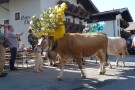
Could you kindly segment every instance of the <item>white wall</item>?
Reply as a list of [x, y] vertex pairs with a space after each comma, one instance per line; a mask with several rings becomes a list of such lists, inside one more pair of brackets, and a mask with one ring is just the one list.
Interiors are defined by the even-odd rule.
[[37, 15], [38, 16], [40, 12], [40, 1], [38, 0], [10, 0], [9, 4], [10, 12], [10, 24], [14, 26], [15, 30], [15, 33], [19, 33], [23, 31], [24, 33], [22, 37], [21, 35], [21, 42], [27, 44], [25, 45], [29, 45], [27, 38], [28, 34], [28, 30], [29, 24], [24, 24], [24, 23], [26, 19], [22, 19], [24, 20], [15, 21], [14, 17], [15, 17], [14, 13], [19, 11], [21, 14], [21, 16], [28, 17], [30, 17], [28, 18], [27, 20], [31, 21], [29, 20], [32, 18], [29, 18], [32, 17], [33, 15]]
[[[110, 21], [103, 21], [105, 22], [105, 26], [103, 30], [103, 33], [106, 33], [108, 37], [113, 37], [118, 35], [118, 33], [115, 28], [116, 23], [115, 25], [116, 21], [117, 20], [112, 20]], [[93, 24], [95, 23], [91, 23], [89, 24]]]
[[[110, 36], [114, 37], [116, 33], [115, 28], [115, 20], [113, 21], [114, 20], [110, 21], [105, 21], [106, 24], [104, 29], [103, 32], [105, 33], [109, 36]], [[114, 33], [115, 33], [115, 34], [114, 35]]]
[[[4, 20], [9, 19], [9, 11], [6, 10], [0, 6], [0, 23], [3, 24], [4, 24]], [[9, 4], [7, 3], [3, 3], [5, 4], [1, 4], [2, 6], [9, 10]]]
[[[8, 21], [10, 21], [9, 23], [14, 26], [15, 30], [15, 33], [19, 33], [23, 31], [24, 33], [22, 37], [21, 35], [21, 42], [19, 43], [25, 43], [27, 47], [28, 45], [29, 47], [29, 44], [27, 40], [28, 34], [28, 32], [29, 24], [27, 24], [23, 23], [27, 20], [30, 21], [32, 16], [34, 15], [39, 16], [43, 9], [49, 9], [49, 7], [52, 7], [56, 5], [59, 0], [9, 0], [9, 4], [5, 3], [6, 4], [2, 4], [6, 7], [9, 8], [10, 11], [9, 12], [4, 10], [0, 7], [0, 22], [3, 22], [3, 19], [11, 19]], [[21, 20], [15, 21], [15, 14], [16, 12], [20, 12], [21, 16], [22, 17], [24, 17]], [[77, 5], [81, 6], [83, 9], [82, 5], [78, 4], [77, 4], [76, 0], [68, 0], [69, 2], [74, 4]], [[79, 24], [79, 21], [81, 21], [77, 18], [75, 18], [75, 23], [78, 24]], [[66, 16], [71, 19], [71, 22], [73, 22], [73, 17], [71, 16]], [[84, 25], [86, 23], [82, 20], [81, 20]], [[27, 17], [29, 18], [26, 18]], [[66, 17], [65, 18], [66, 20]]]

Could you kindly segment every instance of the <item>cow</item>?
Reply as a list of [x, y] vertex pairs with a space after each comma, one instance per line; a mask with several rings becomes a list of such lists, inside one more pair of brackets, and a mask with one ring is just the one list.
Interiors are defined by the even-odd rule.
[[[118, 37], [108, 37], [108, 46], [107, 51], [108, 55], [115, 55], [117, 59], [116, 60], [116, 66], [120, 66], [119, 65], [120, 54], [121, 56], [122, 54], [123, 66], [125, 66], [125, 60], [124, 59], [125, 55], [128, 55], [128, 52], [126, 46], [126, 40], [124, 38]], [[110, 67], [111, 69], [112, 67], [113, 66], [109, 63], [108, 63]], [[108, 61], [109, 61], [109, 60], [108, 59]]]
[[58, 80], [62, 80], [63, 72], [65, 65], [65, 64], [68, 60], [75, 59], [81, 71], [82, 78], [86, 78], [86, 75], [82, 68], [82, 58], [84, 57], [93, 56], [91, 55], [96, 55], [96, 56], [100, 62], [99, 73], [99, 74], [104, 75], [106, 71], [105, 70], [105, 63], [106, 63], [108, 59], [107, 54], [107, 48], [108, 42], [107, 35], [103, 33], [92, 33], [88, 34], [72, 33], [65, 33], [63, 37], [60, 38], [54, 42], [53, 36], [49, 36], [48, 41], [48, 43], [43, 46], [44, 48], [48, 46], [46, 45], [49, 45], [48, 54], [52, 54], [51, 57], [56, 57], [56, 54], [54, 52], [58, 53], [60, 57], [60, 72], [58, 76], [57, 77]]
[[54, 48], [49, 51], [52, 51], [53, 49], [60, 55], [60, 72], [58, 76], [57, 77], [58, 80], [62, 80], [63, 72], [65, 65], [66, 61], [70, 59], [75, 59], [78, 65], [80, 70], [81, 70], [81, 74], [82, 78], [86, 78], [86, 75], [82, 68], [82, 58], [84, 57], [93, 56], [91, 55], [96, 55], [96, 56], [100, 62], [99, 73], [99, 74], [104, 75], [105, 73], [105, 64], [107, 61], [107, 46], [108, 42], [107, 35], [103, 33], [92, 33], [88, 34], [72, 33], [65, 33], [63, 37], [59, 38], [55, 43], [55, 45], [54, 46], [52, 42], [54, 42], [52, 37], [50, 38], [48, 38], [49, 47], [52, 48]]

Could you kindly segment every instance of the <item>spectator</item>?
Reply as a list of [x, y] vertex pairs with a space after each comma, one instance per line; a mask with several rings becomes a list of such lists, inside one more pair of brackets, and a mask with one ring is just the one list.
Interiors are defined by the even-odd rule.
[[[6, 50], [4, 46], [2, 45], [4, 41], [4, 38], [7, 38], [7, 34], [8, 26], [6, 25], [4, 25], [4, 33], [0, 30], [0, 77], [6, 77], [7, 75], [7, 73], [4, 73], [3, 69], [4, 71], [5, 61], [5, 54]], [[0, 28], [1, 30], [2, 25], [0, 23]]]
[[131, 47], [135, 47], [135, 35], [132, 40], [132, 44]]
[[26, 50], [25, 45], [26, 44], [22, 43], [19, 48], [20, 51], [22, 51]]
[[13, 71], [18, 69], [14, 66], [16, 58], [18, 45], [18, 38], [24, 33], [22, 32], [16, 35], [15, 33], [14, 35], [14, 30], [13, 26], [9, 25], [8, 30], [9, 30], [8, 35], [8, 39], [10, 42], [11, 43], [9, 48], [10, 48], [11, 55], [10, 64], [10, 70]]
[[33, 51], [37, 42], [38, 44], [38, 37], [35, 35], [34, 34], [30, 28], [29, 30], [28, 41], [30, 44], [31, 46], [32, 44], [32, 49]]
[[19, 50], [17, 53], [17, 57], [21, 57], [27, 53], [26, 50], [24, 43], [22, 43], [19, 48], [18, 50]]
[[89, 24], [86, 24], [84, 30], [83, 28], [83, 33], [91, 33], [91, 31], [92, 33], [91, 28]]

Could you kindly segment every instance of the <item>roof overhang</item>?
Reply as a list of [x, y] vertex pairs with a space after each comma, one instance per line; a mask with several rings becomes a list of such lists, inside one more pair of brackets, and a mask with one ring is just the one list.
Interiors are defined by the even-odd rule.
[[0, 4], [7, 3], [9, 3], [9, 0], [0, 0]]
[[128, 25], [130, 26], [125, 29], [123, 30], [135, 30], [135, 23], [132, 23]]
[[129, 27], [129, 23], [122, 19], [120, 19], [120, 27], [125, 29], [125, 28]]
[[88, 11], [92, 12], [92, 15], [94, 13], [98, 13], [99, 11], [96, 7], [91, 0], [77, 0], [77, 3], [79, 3]]
[[127, 22], [133, 22], [133, 20], [129, 11], [128, 8], [120, 8], [122, 9], [118, 9], [106, 11], [93, 14], [92, 13], [91, 19], [95, 19], [93, 18], [101, 20], [100, 19], [103, 21], [106, 21], [104, 20], [107, 16], [109, 18], [107, 20], [111, 19], [109, 20], [115, 20], [116, 19], [116, 15], [121, 14], [122, 18], [123, 19]]

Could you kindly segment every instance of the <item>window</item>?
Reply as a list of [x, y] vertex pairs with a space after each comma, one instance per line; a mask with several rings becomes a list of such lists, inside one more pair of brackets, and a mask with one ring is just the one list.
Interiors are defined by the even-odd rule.
[[78, 23], [82, 25], [82, 21], [78, 21], [80, 22]]
[[73, 23], [75, 23], [75, 19], [73, 17]]
[[4, 24], [9, 24], [9, 19], [5, 19], [7, 20], [4, 20]]
[[70, 22], [70, 19], [68, 18], [66, 18], [66, 22]]
[[20, 20], [20, 12], [16, 12], [18, 13], [15, 13], [15, 20]]

